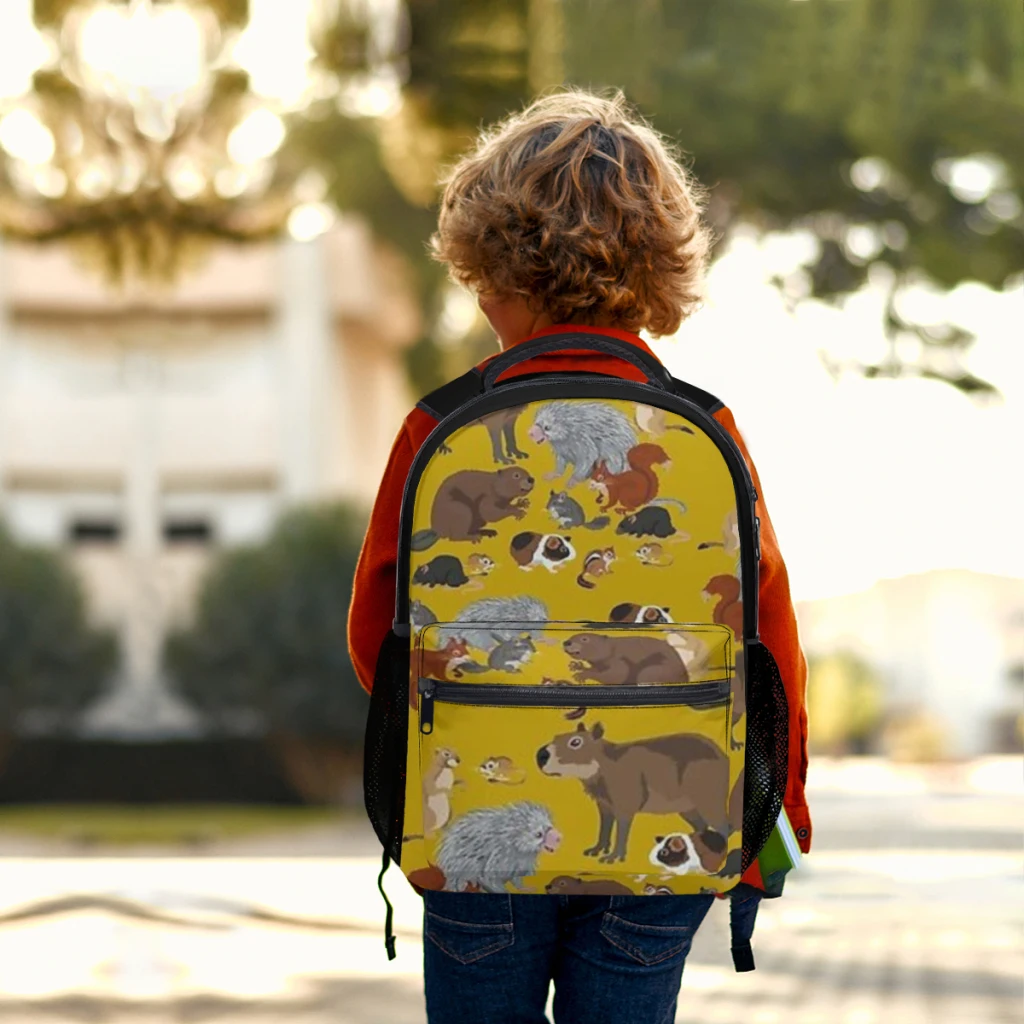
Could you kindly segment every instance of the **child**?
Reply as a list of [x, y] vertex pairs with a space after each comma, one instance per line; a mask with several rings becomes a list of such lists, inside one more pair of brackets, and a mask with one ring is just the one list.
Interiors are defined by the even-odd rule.
[[[447, 182], [433, 252], [459, 282], [474, 290], [502, 349], [577, 324], [650, 351], [636, 332], [670, 336], [698, 305], [710, 236], [701, 219], [702, 194], [659, 135], [629, 111], [619, 93], [608, 100], [576, 90], [545, 97], [482, 136], [475, 150], [458, 163]], [[427, 891], [425, 897], [425, 991], [431, 1024], [542, 1024], [549, 985], [555, 981], [554, 1012], [558, 1024], [671, 1024], [691, 937], [711, 906], [711, 894], [671, 897], [500, 895]], [[393, 447], [374, 508], [355, 577], [348, 632], [352, 659], [363, 685], [370, 690], [378, 651], [393, 617], [400, 505], [407, 474], [416, 451], [437, 423], [424, 409], [411, 411]], [[760, 633], [777, 660], [787, 690], [790, 718], [789, 778], [784, 804], [803, 850], [809, 849], [810, 825], [803, 789], [806, 767], [805, 663], [799, 646], [786, 572], [762, 497], [756, 507], [761, 522]], [[641, 380], [636, 367], [604, 354], [582, 351], [543, 355], [517, 365], [509, 373], [585, 371]], [[714, 414], [750, 460], [731, 413], [724, 407]], [[763, 490], [751, 464], [758, 495]]]

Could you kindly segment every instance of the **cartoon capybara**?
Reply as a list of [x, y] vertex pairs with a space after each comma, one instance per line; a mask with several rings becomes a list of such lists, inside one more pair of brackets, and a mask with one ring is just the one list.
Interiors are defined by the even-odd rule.
[[[710, 828], [692, 834], [676, 833], [656, 837], [656, 844], [650, 855], [650, 862], [669, 874], [685, 874], [691, 872], [734, 874], [726, 854], [729, 837]], [[728, 814], [728, 821], [730, 832], [738, 831], [742, 826], [743, 796], [745, 775], [742, 769], [730, 795]]]
[[560, 478], [570, 466], [572, 473], [566, 484], [567, 488], [577, 486], [589, 477], [599, 462], [603, 462], [610, 473], [620, 473], [628, 469], [627, 452], [637, 444], [636, 432], [624, 414], [606, 402], [557, 400], [543, 404], [537, 411], [528, 433], [531, 440], [539, 444], [549, 443], [554, 451], [556, 465], [553, 472], [546, 474], [547, 479]]
[[445, 479], [436, 493], [431, 510], [431, 528], [413, 533], [411, 544], [412, 550], [425, 550], [442, 538], [452, 541], [477, 541], [497, 534], [487, 525], [509, 517], [524, 518], [529, 502], [527, 496], [534, 487], [534, 478], [521, 467], [511, 467], [492, 472], [473, 470], [458, 471]]
[[[481, 417], [473, 422], [485, 427], [490, 438], [494, 460], [499, 464], [512, 465], [515, 459], [528, 458], [527, 454], [518, 448], [515, 436], [515, 424], [525, 406], [519, 405], [501, 409]], [[504, 450], [502, 443], [504, 439]]]
[[[569, 665], [578, 683], [592, 681], [605, 685], [631, 686], [652, 683], [686, 683], [689, 677], [685, 665], [673, 646], [665, 640], [643, 636], [609, 636], [597, 633], [576, 633], [563, 642], [563, 649], [574, 659]], [[589, 667], [582, 662], [590, 662]]]
[[[729, 770], [727, 754], [710, 739], [696, 734], [675, 734], [626, 743], [615, 743], [605, 739], [603, 726], [597, 722], [589, 731], [581, 721], [574, 732], [557, 735], [536, 753], [537, 765], [545, 775], [577, 778], [598, 807], [600, 819], [598, 841], [583, 853], [607, 863], [625, 860], [632, 820], [639, 813], [679, 815], [698, 833], [710, 829], [726, 836], [729, 827], [727, 813]], [[615, 830], [614, 847], [612, 841], [613, 825]]]
[[496, 807], [475, 808], [454, 819], [442, 835], [436, 851], [435, 862], [445, 876], [447, 891], [461, 892], [474, 885], [484, 892], [499, 893], [506, 892], [506, 883], [522, 891], [525, 877], [536, 874], [539, 855], [545, 852], [554, 853], [560, 845], [561, 835], [554, 827], [551, 813], [544, 805], [531, 801], [519, 801]]
[[623, 884], [611, 879], [585, 879], [562, 875], [554, 878], [545, 887], [545, 891], [552, 895], [634, 895], [633, 891]]

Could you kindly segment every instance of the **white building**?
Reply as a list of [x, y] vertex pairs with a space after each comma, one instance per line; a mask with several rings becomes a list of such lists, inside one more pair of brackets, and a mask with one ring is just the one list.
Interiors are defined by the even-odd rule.
[[292, 503], [338, 498], [370, 502], [394, 435], [410, 403], [401, 353], [419, 334], [419, 313], [399, 260], [376, 245], [361, 222], [347, 219], [317, 241], [220, 250], [195, 273], [166, 294], [112, 293], [61, 250], [7, 245], [0, 253], [0, 513], [18, 540], [68, 549], [85, 582], [96, 618], [116, 626], [124, 639], [125, 667], [116, 692], [89, 716], [87, 731], [95, 735], [156, 736], [195, 731], [194, 716], [167, 693], [160, 676], [159, 653], [166, 627], [186, 614], [205, 566], [216, 546], [258, 541], [267, 535], [281, 509]]
[[1019, 677], [1024, 667], [1024, 580], [983, 574], [965, 570], [939, 570], [880, 582], [865, 592], [797, 604], [801, 641], [809, 656], [847, 650], [856, 653], [880, 670], [886, 684], [885, 700], [890, 707], [919, 707], [936, 715], [945, 726], [954, 756], [971, 756], [990, 750], [994, 718], [1009, 711], [1020, 712], [1022, 693]]

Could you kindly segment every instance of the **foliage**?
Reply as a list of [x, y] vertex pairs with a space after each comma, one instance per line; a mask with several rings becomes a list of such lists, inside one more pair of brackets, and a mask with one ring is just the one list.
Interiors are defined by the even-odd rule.
[[206, 714], [214, 728], [233, 731], [255, 712], [261, 730], [334, 740], [356, 748], [362, 739], [367, 700], [350, 663], [346, 639], [346, 620], [354, 572], [364, 527], [362, 519], [346, 507], [326, 506], [289, 513], [263, 546], [225, 552], [211, 570], [200, 598], [194, 624], [169, 636], [165, 660], [175, 690]]
[[[807, 228], [817, 237], [817, 256], [805, 267], [777, 283], [793, 303], [809, 297], [838, 302], [864, 284], [872, 267], [889, 281], [890, 299], [882, 327], [890, 344], [882, 363], [846, 365], [870, 376], [922, 375], [945, 380], [969, 394], [992, 391], [962, 365], [972, 336], [958, 327], [910, 323], [899, 313], [899, 297], [906, 285], [924, 277], [947, 289], [969, 279], [1002, 288], [1024, 265], [1024, 185], [1017, 175], [1024, 164], [1024, 23], [1017, 0], [724, 0], [714, 3], [650, 0], [628, 5], [615, 0], [409, 1], [408, 79], [401, 113], [375, 127], [376, 147], [364, 147], [359, 169], [349, 165], [329, 116], [313, 134], [313, 149], [326, 167], [340, 167], [333, 194], [343, 208], [359, 209], [419, 262], [428, 291], [437, 285], [423, 247], [432, 225], [430, 184], [469, 141], [477, 127], [519, 106], [547, 84], [564, 81], [594, 88], [619, 86], [651, 121], [693, 155], [694, 173], [712, 188], [709, 216], [722, 239], [739, 220], [769, 229]], [[389, 175], [401, 198], [384, 200], [382, 176]], [[370, 196], [352, 179], [371, 176]], [[971, 191], [980, 175], [990, 186]]]
[[808, 717], [813, 724], [810, 732], [812, 744], [817, 752], [839, 754], [854, 752], [864, 753], [875, 745], [882, 722], [883, 684], [876, 670], [862, 658], [847, 650], [808, 659], [807, 703]]
[[93, 628], [86, 623], [84, 598], [78, 581], [62, 558], [49, 551], [17, 545], [0, 527], [0, 734], [26, 726], [56, 733], [73, 730], [83, 710], [104, 693], [117, 661], [117, 643], [110, 632]]

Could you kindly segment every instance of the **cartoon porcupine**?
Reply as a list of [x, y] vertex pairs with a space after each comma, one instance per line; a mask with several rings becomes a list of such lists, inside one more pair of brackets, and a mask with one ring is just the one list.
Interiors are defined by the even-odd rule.
[[[542, 639], [542, 629], [519, 628], [519, 624], [536, 622], [540, 625], [546, 623], [549, 617], [547, 606], [541, 601], [531, 596], [480, 598], [465, 606], [455, 617], [455, 623], [437, 628], [439, 643], [451, 637], [463, 640], [471, 647], [489, 652], [502, 643], [526, 636], [535, 640]], [[517, 625], [492, 626], [487, 623], [512, 623]]]
[[624, 413], [604, 402], [556, 400], [543, 404], [538, 410], [527, 435], [537, 444], [550, 443], [555, 454], [556, 470], [546, 476], [550, 479], [560, 478], [570, 466], [572, 473], [566, 485], [569, 489], [578, 485], [589, 477], [599, 462], [603, 462], [608, 472], [621, 473], [628, 469], [627, 452], [638, 443], [636, 432]]
[[444, 875], [448, 891], [461, 892], [472, 886], [489, 893], [504, 893], [509, 882], [515, 889], [524, 890], [524, 878], [537, 873], [537, 863], [541, 853], [555, 853], [561, 841], [561, 834], [555, 829], [550, 811], [544, 805], [531, 801], [519, 801], [496, 807], [484, 807], [471, 810], [451, 822], [438, 844], [434, 862]]

